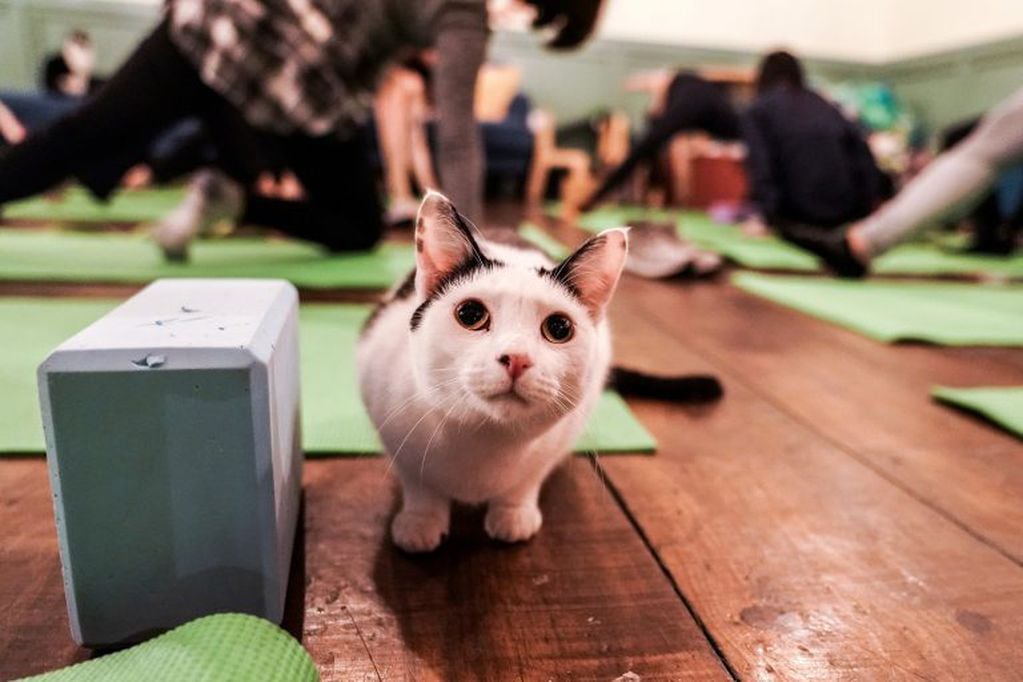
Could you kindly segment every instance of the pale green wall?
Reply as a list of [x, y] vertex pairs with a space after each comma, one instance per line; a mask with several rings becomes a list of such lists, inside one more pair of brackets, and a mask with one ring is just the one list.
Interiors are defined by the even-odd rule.
[[[623, 92], [621, 85], [626, 75], [637, 70], [668, 66], [753, 65], [759, 55], [749, 52], [650, 44], [608, 39], [594, 41], [580, 51], [562, 54], [544, 53], [534, 36], [523, 34], [497, 34], [490, 47], [493, 58], [522, 64], [525, 89], [537, 103], [554, 112], [561, 121], [581, 117], [605, 107], [626, 108], [638, 124], [646, 97]], [[878, 65], [834, 60], [807, 60], [811, 75], [829, 81], [873, 78], [890, 82], [901, 97], [932, 129], [985, 110], [1023, 84], [1023, 36], [1012, 39], [948, 53]], [[42, 56], [55, 49], [70, 28], [88, 29], [96, 42], [99, 71], [110, 72], [159, 18], [158, 6], [107, 0], [0, 0], [0, 87], [33, 87]]]
[[1023, 86], [1023, 35], [1016, 38], [994, 42], [961, 50], [946, 52], [919, 58], [903, 60], [880, 67], [877, 76], [890, 83], [903, 101], [917, 113], [930, 128], [934, 129], [984, 112]]
[[96, 46], [98, 72], [109, 73], [122, 61], [139, 39], [159, 18], [159, 6], [99, 0], [0, 0], [0, 88], [27, 88], [35, 86], [43, 56], [57, 49], [68, 32], [76, 28], [85, 29], [90, 33]]
[[[754, 66], [759, 55], [749, 52], [651, 44], [606, 39], [592, 41], [580, 50], [563, 53], [546, 52], [534, 35], [515, 33], [496, 34], [491, 45], [491, 59], [516, 63], [522, 65], [524, 88], [538, 104], [556, 113], [561, 120], [584, 116], [602, 108], [625, 108], [637, 122], [647, 100], [646, 95], [626, 93], [621, 84], [627, 75], [639, 70], [672, 67], [697, 67], [703, 65], [728, 66]], [[814, 75], [829, 80], [867, 77], [872, 72], [870, 67], [857, 63], [823, 60], [808, 60], [808, 66]]]

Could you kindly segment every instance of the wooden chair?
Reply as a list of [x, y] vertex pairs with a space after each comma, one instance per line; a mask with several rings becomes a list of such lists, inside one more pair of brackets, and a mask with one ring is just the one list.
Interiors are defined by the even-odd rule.
[[536, 109], [530, 115], [530, 127], [534, 136], [533, 158], [527, 180], [525, 196], [527, 207], [534, 209], [539, 208], [552, 171], [558, 169], [568, 171], [559, 188], [559, 197], [563, 205], [562, 219], [572, 221], [578, 214], [578, 207], [595, 187], [595, 181], [590, 170], [591, 162], [590, 155], [581, 150], [557, 147], [555, 136], [555, 117], [547, 111]]

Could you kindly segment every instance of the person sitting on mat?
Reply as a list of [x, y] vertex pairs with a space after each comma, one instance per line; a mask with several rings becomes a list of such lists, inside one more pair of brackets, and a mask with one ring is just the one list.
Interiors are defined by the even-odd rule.
[[[810, 227], [794, 226], [792, 232], [796, 243], [816, 254], [838, 276], [855, 278], [862, 277], [868, 272], [871, 260], [925, 228], [959, 211], [985, 193], [1007, 170], [1023, 162], [1023, 89], [1020, 89], [982, 118], [975, 130], [929, 165], [891, 200], [872, 214], [838, 231], [823, 233]], [[1011, 237], [1014, 247], [1015, 233]]]
[[584, 212], [590, 210], [628, 180], [640, 164], [649, 162], [659, 154], [672, 137], [681, 132], [702, 131], [717, 139], [727, 141], [739, 139], [739, 118], [725, 91], [719, 84], [711, 82], [691, 72], [679, 71], [672, 79], [665, 92], [663, 108], [655, 106], [646, 133], [633, 147], [624, 161], [611, 171], [598, 188], [580, 207]]
[[[488, 33], [486, 0], [309, 0], [299, 3], [246, 0], [169, 0], [164, 19], [101, 89], [80, 107], [51, 126], [0, 152], [0, 204], [42, 192], [87, 168], [97, 158], [148, 143], [167, 126], [191, 114], [202, 119], [220, 152], [218, 163], [243, 188], [250, 188], [264, 172], [288, 167], [304, 186], [304, 199], [294, 201], [262, 197], [247, 191], [237, 208], [244, 223], [274, 227], [334, 250], [367, 249], [382, 236], [381, 207], [360, 128], [371, 106], [371, 94], [382, 69], [409, 51], [435, 46], [439, 55], [434, 85], [438, 114], [439, 178], [454, 202], [472, 219], [482, 217], [482, 153], [473, 114], [474, 82], [484, 55]], [[522, 0], [535, 9], [534, 27], [555, 29], [549, 48], [569, 48], [584, 42], [595, 26], [602, 0]], [[179, 230], [159, 230], [155, 235], [168, 256], [181, 257], [197, 230], [201, 216], [195, 222], [178, 222]]]
[[742, 135], [747, 147], [746, 165], [751, 199], [765, 223], [785, 235], [785, 225], [794, 222], [815, 224], [823, 228], [833, 228], [866, 215], [872, 210], [880, 195], [880, 174], [863, 134], [837, 107], [806, 86], [802, 65], [796, 57], [784, 50], [765, 55], [760, 64], [755, 84], [756, 98], [741, 118]]

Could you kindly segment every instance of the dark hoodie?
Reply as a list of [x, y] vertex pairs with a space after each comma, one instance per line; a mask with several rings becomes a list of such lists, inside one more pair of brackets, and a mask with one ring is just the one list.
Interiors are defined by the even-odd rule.
[[761, 94], [742, 117], [741, 128], [748, 150], [746, 162], [752, 198], [769, 224], [796, 222], [832, 227], [859, 219], [870, 213], [878, 199], [880, 191], [880, 172], [860, 130], [833, 105], [811, 90], [784, 84], [770, 88]]

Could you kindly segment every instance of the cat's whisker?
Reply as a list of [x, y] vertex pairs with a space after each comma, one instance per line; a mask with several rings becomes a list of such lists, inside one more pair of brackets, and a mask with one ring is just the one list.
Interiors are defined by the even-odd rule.
[[412, 434], [425, 419], [440, 408], [436, 406], [430, 406], [409, 430], [399, 445], [396, 451], [392, 456], [392, 462], [397, 461], [398, 458], [402, 450]]
[[379, 430], [381, 429], [413, 402], [418, 399], [423, 398], [427, 398], [433, 393], [438, 392], [443, 388], [457, 383], [458, 377], [430, 386], [425, 389], [418, 391], [391, 410], [377, 428]]
[[448, 418], [454, 409], [461, 406], [462, 399], [463, 395], [459, 393], [455, 395], [451, 405], [440, 421], [427, 442], [422, 458], [420, 468], [420, 479], [424, 474], [427, 457], [433, 442], [443, 426], [445, 426]]

